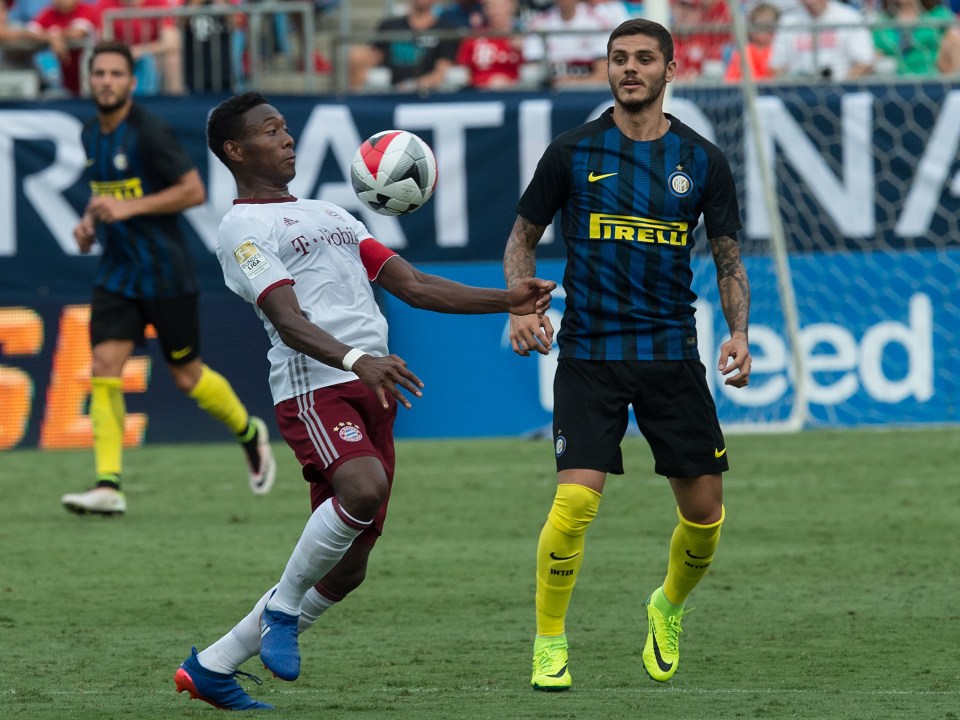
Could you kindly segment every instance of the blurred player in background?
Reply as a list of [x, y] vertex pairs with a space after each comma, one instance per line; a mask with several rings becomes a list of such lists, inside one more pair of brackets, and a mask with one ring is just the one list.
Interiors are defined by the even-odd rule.
[[270, 383], [281, 433], [299, 460], [310, 489], [312, 513], [280, 579], [225, 637], [184, 661], [175, 676], [176, 688], [219, 708], [239, 710], [271, 707], [252, 699], [235, 680], [240, 664], [258, 654], [266, 667], [282, 680], [295, 680], [301, 671], [297, 635], [364, 581], [369, 554], [382, 531], [394, 474], [393, 426], [398, 403], [411, 407], [402, 390], [420, 398], [423, 385], [402, 359], [387, 350], [387, 324], [374, 299], [373, 282], [411, 306], [439, 312], [467, 314], [509, 312], [540, 317], [547, 308], [555, 283], [531, 278], [516, 282], [510, 291], [471, 287], [421, 272], [371, 237], [365, 226], [340, 207], [320, 200], [291, 198], [287, 184], [295, 177], [294, 141], [281, 114], [258, 93], [246, 93], [225, 101], [211, 114], [207, 128], [209, 149], [232, 171], [240, 196], [218, 229], [218, 254], [228, 287], [253, 305], [270, 339]]
[[[535, 248], [558, 209], [567, 253], [565, 276], [566, 306], [559, 338], [559, 358], [554, 385], [554, 440], [559, 485], [537, 548], [536, 617], [532, 686], [539, 691], [562, 691], [572, 686], [564, 621], [583, 558], [585, 533], [598, 510], [607, 473], [623, 474], [620, 444], [626, 430], [630, 405], [655, 457], [655, 472], [670, 479], [680, 518], [670, 543], [666, 579], [646, 600], [648, 634], [643, 653], [643, 665], [653, 680], [667, 681], [678, 668], [680, 622], [688, 595], [708, 570], [717, 547], [724, 516], [721, 475], [728, 467], [726, 448], [698, 352], [690, 268], [694, 229], [702, 212], [716, 265], [721, 304], [731, 335], [720, 349], [719, 366], [729, 386], [742, 387], [748, 383], [751, 361], [748, 345], [749, 286], [735, 235], [741, 226], [732, 173], [720, 150], [662, 109], [665, 87], [675, 76], [672, 35], [657, 23], [636, 19], [621, 24], [610, 36], [607, 47], [608, 75], [615, 105], [597, 119], [559, 136], [547, 149], [518, 205], [518, 214], [505, 251], [504, 272], [510, 288], [535, 274]], [[548, 353], [554, 332], [548, 317], [531, 316], [511, 319], [510, 338], [515, 351]]]
[[62, 504], [77, 514], [123, 514], [127, 503], [120, 488], [125, 412], [121, 375], [137, 344], [143, 344], [146, 325], [154, 326], [175, 385], [234, 434], [243, 447], [248, 466], [251, 490], [260, 495], [270, 491], [276, 471], [265, 422], [250, 416], [226, 379], [200, 361], [198, 286], [178, 214], [205, 201], [205, 190], [199, 174], [169, 126], [131, 101], [134, 88], [133, 59], [128, 46], [114, 40], [96, 44], [89, 59], [89, 85], [98, 114], [81, 132], [87, 159], [86, 176], [93, 194], [73, 234], [82, 253], [88, 253], [98, 239], [103, 249], [94, 284], [90, 326], [92, 353], [90, 417], [93, 424], [96, 486], [86, 492], [63, 495]]

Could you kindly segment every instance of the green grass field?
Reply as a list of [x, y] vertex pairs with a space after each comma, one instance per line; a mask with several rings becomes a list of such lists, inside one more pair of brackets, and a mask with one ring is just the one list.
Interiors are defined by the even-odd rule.
[[[706, 718], [960, 718], [960, 567], [958, 561], [960, 429], [915, 431], [813, 432], [790, 436], [728, 438], [733, 470], [726, 479], [727, 523], [714, 567], [688, 603], [696, 610], [685, 620], [680, 671], [664, 686], [646, 679], [640, 658], [645, 635], [644, 597], [662, 581], [667, 543], [675, 518], [667, 482], [653, 475], [651, 458], [641, 439], [629, 438], [624, 445], [627, 475], [609, 479], [601, 511], [588, 536], [586, 558], [568, 620], [574, 690], [547, 696], [529, 689], [536, 539], [553, 495], [552, 447], [545, 441], [403, 442], [398, 449], [398, 472], [387, 530], [371, 560], [367, 582], [301, 639], [304, 673], [295, 684], [275, 680], [254, 660], [243, 668], [265, 678], [263, 687], [246, 685], [257, 698], [275, 704], [280, 718], [435, 720], [459, 718], [584, 720]], [[307, 518], [307, 488], [289, 451], [277, 445], [281, 472], [273, 494], [259, 499], [247, 491], [242, 459], [235, 446], [184, 445], [143, 448], [126, 454], [128, 516], [116, 519], [69, 516], [59, 505], [59, 495], [85, 487], [93, 460], [88, 453], [0, 453], [0, 719], [13, 720], [217, 718], [219, 711], [174, 692], [172, 675], [193, 644], [204, 647], [230, 628], [277, 577]]]

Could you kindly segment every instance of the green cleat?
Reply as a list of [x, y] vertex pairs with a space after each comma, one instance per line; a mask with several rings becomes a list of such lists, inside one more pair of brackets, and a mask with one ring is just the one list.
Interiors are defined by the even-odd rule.
[[652, 601], [653, 596], [658, 593], [662, 594], [662, 589], [658, 588], [646, 601], [648, 624], [648, 633], [642, 657], [645, 670], [651, 679], [660, 682], [668, 681], [677, 670], [679, 662], [679, 635], [682, 631], [681, 626], [681, 618], [685, 614], [682, 606], [675, 612], [668, 614], [662, 612]]
[[568, 647], [565, 633], [564, 635], [544, 637], [539, 636], [535, 638], [531, 684], [534, 690], [548, 692], [555, 692], [566, 691], [571, 687], [572, 679], [568, 669]]

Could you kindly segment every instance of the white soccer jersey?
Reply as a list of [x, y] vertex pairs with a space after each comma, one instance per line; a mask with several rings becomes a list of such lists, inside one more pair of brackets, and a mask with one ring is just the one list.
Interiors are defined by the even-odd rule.
[[811, 17], [806, 11], [800, 10], [786, 14], [779, 22], [774, 38], [770, 58], [770, 67], [787, 75], [813, 75], [829, 70], [832, 81], [842, 81], [846, 79], [853, 64], [872, 64], [874, 56], [873, 39], [864, 16], [857, 10], [834, 0], [830, 0], [824, 12], [817, 18]]
[[271, 393], [275, 404], [311, 390], [357, 379], [355, 375], [327, 365], [287, 347], [259, 307], [260, 300], [283, 283], [292, 285], [303, 313], [307, 319], [342, 342], [376, 356], [387, 356], [387, 323], [376, 303], [371, 285], [385, 262], [395, 255], [374, 240], [362, 223], [337, 205], [313, 199], [282, 198], [274, 200], [238, 200], [219, 225], [217, 252], [227, 286], [254, 306], [264, 325], [272, 345], [269, 352]]
[[[532, 32], [524, 39], [523, 56], [526, 63], [543, 59], [545, 53], [556, 75], [566, 75], [589, 74], [595, 61], [606, 57], [606, 46], [609, 29], [604, 20], [588, 5], [582, 2], [577, 4], [574, 16], [568, 21], [561, 17], [559, 10], [555, 7], [538, 14], [531, 19], [526, 29]], [[597, 34], [556, 34], [563, 30], [594, 30], [605, 31]], [[535, 31], [551, 31], [545, 48], [542, 36], [535, 34]]]

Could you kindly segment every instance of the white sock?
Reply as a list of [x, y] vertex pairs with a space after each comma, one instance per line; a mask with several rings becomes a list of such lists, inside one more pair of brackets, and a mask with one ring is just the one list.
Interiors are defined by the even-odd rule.
[[310, 517], [279, 581], [274, 596], [267, 601], [267, 609], [299, 616], [303, 599], [308, 590], [339, 562], [354, 540], [372, 521], [362, 522], [351, 517], [333, 498], [323, 503]]
[[[259, 620], [266, 603], [277, 587], [273, 587], [262, 596], [250, 613], [246, 616], [228, 633], [203, 651], [199, 652], [197, 658], [202, 666], [212, 671], [231, 675], [242, 663], [259, 654], [260, 642]], [[311, 626], [323, 613], [337, 602], [318, 593], [315, 588], [309, 588], [303, 599], [297, 633], [302, 633]]]

